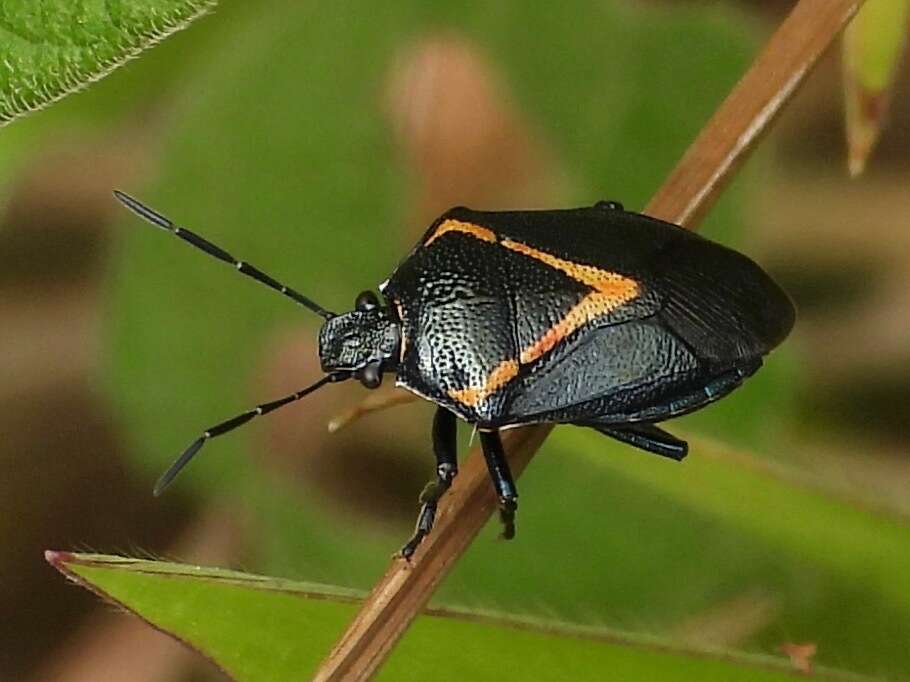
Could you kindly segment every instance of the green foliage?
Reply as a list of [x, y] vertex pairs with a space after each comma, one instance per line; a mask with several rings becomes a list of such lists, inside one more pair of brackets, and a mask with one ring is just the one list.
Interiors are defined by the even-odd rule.
[[0, 4], [0, 125], [26, 113], [36, 110], [102, 77], [168, 35], [180, 29], [214, 5], [214, 0], [106, 0], [3, 0]]
[[[277, 580], [227, 571], [95, 555], [50, 555], [51, 562], [66, 574], [196, 648], [240, 682], [304, 679], [311, 676], [357, 607], [350, 592], [339, 588]], [[640, 679], [768, 682], [795, 678], [781, 660], [685, 650], [657, 640], [636, 639], [612, 632], [577, 629], [461, 613], [462, 617], [419, 616], [379, 675], [380, 680], [422, 679], [575, 680], [603, 680], [604, 670], [617, 679]]]
[[[522, 478], [522, 512], [518, 539], [510, 545], [495, 542], [496, 525], [487, 528], [438, 594], [441, 602], [478, 604], [514, 613], [544, 613], [575, 622], [592, 622], [652, 633], [673, 632], [695, 614], [705, 614], [744, 595], [759, 593], [771, 599], [775, 613], [748, 638], [747, 649], [771, 651], [785, 639], [817, 642], [819, 661], [875, 674], [885, 670], [903, 680], [910, 665], [904, 634], [910, 618], [910, 588], [906, 568], [910, 563], [906, 522], [880, 515], [765, 472], [760, 458], [748, 467], [712, 442], [692, 437], [692, 455], [679, 465], [605, 442], [601, 436], [581, 429], [561, 428]], [[730, 606], [731, 619], [747, 618]]]
[[[568, 205], [615, 197], [631, 208], [641, 207], [746, 66], [754, 42], [732, 17], [705, 8], [576, 2], [560, 9], [528, 3], [403, 2], [381, 4], [269, 3], [269, 12], [224, 9], [235, 18], [207, 34], [209, 21], [198, 27], [208, 43], [170, 41], [138, 64], [64, 105], [103, 126], [113, 110], [123, 117], [166, 90], [171, 98], [154, 189], [129, 191], [332, 308], [349, 307], [355, 293], [384, 279], [423, 226], [412, 224], [410, 176], [380, 108], [384, 81], [401, 51], [440, 28], [467, 37], [500, 71], [502, 83], [570, 177], [562, 203]], [[560, 429], [523, 477], [518, 540], [495, 543], [496, 527], [488, 528], [443, 587], [438, 602], [670, 636], [686, 623], [744, 594], [767, 594], [773, 613], [737, 640], [737, 647], [768, 653], [784, 640], [817, 642], [822, 663], [906, 678], [910, 656], [903, 646], [909, 615], [905, 525], [719, 458], [698, 438], [683, 466], [648, 457], [581, 430]], [[109, 284], [109, 385], [149, 482], [200, 429], [259, 401], [256, 360], [276, 330], [317, 324], [311, 316], [125, 215]], [[232, 670], [289, 665], [270, 680], [313, 668], [352, 613], [352, 604], [300, 599], [275, 589], [246, 589], [246, 576], [199, 580], [98, 565], [71, 568], [160, 627], [176, 632]], [[235, 495], [255, 518], [262, 570], [364, 588], [377, 578], [409, 528], [384, 528], [337, 517], [319, 496], [250, 465], [255, 426], [212, 444], [170, 494]], [[609, 669], [626, 679], [761, 679], [777, 673], [676, 654], [453, 620], [423, 618], [403, 642], [385, 671], [439, 671], [439, 658], [464, 677], [480, 677], [494, 659], [500, 675], [533, 663], [534, 678], [569, 665], [578, 680]], [[799, 365], [776, 353], [763, 371], [729, 399], [688, 420], [688, 427], [787, 458], [778, 433], [790, 418]], [[713, 212], [704, 233], [735, 245], [744, 227], [739, 206], [742, 185]], [[33, 3], [4, 3], [0, 32], [12, 21], [30, 26]], [[2, 135], [2, 145], [28, 147], [29, 120]], [[140, 28], [177, 14], [183, 3], [159, 3]], [[0, 42], [1, 50], [31, 48], [18, 38]], [[283, 650], [267, 649], [274, 630]], [[201, 623], [199, 613], [219, 613]]]
[[[566, 204], [618, 197], [631, 207], [642, 205], [748, 63], [749, 39], [703, 9], [658, 10], [599, 4], [562, 12], [519, 3], [497, 5], [496, 11], [466, 11], [459, 2], [437, 7], [396, 3], [360, 21], [355, 7], [325, 9], [289, 5], [231, 36], [196, 75], [206, 91], [189, 90], [179, 121], [167, 134], [158, 190], [147, 195], [151, 203], [334, 309], [349, 306], [355, 292], [383, 280], [423, 226], [409, 224], [408, 169], [397, 154], [378, 104], [383, 80], [399, 52], [437, 26], [451, 27], [490, 54], [522, 109], [556, 149], [572, 180]], [[814, 505], [788, 519], [777, 516], [774, 505], [804, 498], [786, 488], [744, 509], [738, 479], [718, 474], [716, 495], [684, 496], [685, 485], [706, 465], [697, 447], [683, 466], [633, 453], [593, 435], [564, 429], [551, 441], [523, 478], [518, 541], [508, 545], [492, 541], [497, 529], [489, 528], [442, 588], [441, 601], [665, 634], [690, 618], [754, 590], [771, 595], [776, 613], [741, 642], [750, 649], [770, 651], [784, 639], [819, 641], [821, 660], [865, 671], [900, 670], [908, 663], [896, 633], [910, 615], [881, 592], [888, 573], [885, 549], [870, 546], [876, 522], [840, 524], [849, 507], [816, 516]], [[266, 397], [250, 394], [247, 368], [272, 330], [294, 324], [315, 326], [318, 321], [130, 220], [112, 285], [116, 296], [113, 385], [151, 475], [165, 465], [200, 428]], [[205, 494], [231, 485], [259, 518], [265, 570], [331, 583], [369, 587], [409, 529], [382, 531], [340, 519], [247, 463], [255, 427], [212, 446], [177, 487]], [[739, 443], [771, 448], [789, 413], [798, 368], [775, 355], [756, 379], [729, 399], [689, 421], [697, 428]], [[816, 543], [808, 555], [797, 542], [801, 528], [828, 528], [832, 556], [841, 545], [875, 553], [876, 580], [859, 582]], [[735, 192], [715, 210], [704, 232], [734, 244], [742, 229]], [[747, 481], [758, 488], [775, 483], [757, 476]], [[783, 536], [756, 528], [763, 518]], [[751, 511], [756, 525], [743, 526]]]
[[864, 4], [845, 32], [843, 42], [846, 124], [848, 144], [848, 164], [851, 174], [856, 175], [862, 172], [887, 120], [891, 94], [895, 80], [905, 49], [908, 28], [907, 19], [910, 0], [871, 0]]
[[910, 7], [908, 0], [870, 0], [865, 4], [847, 30], [847, 41], [845, 47], [847, 54], [845, 58], [860, 86], [869, 92], [878, 93], [891, 86], [906, 41], [907, 31], [907, 18]]

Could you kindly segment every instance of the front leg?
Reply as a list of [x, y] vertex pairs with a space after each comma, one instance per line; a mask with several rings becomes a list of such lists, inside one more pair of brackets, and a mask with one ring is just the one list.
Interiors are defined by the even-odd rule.
[[423, 539], [432, 529], [439, 500], [448, 489], [457, 473], [457, 432], [455, 415], [444, 408], [438, 407], [434, 418], [432, 435], [434, 452], [436, 459], [436, 478], [425, 487], [420, 496], [421, 507], [413, 536], [400, 551], [400, 555], [407, 560], [411, 557]]
[[500, 515], [503, 526], [502, 538], [507, 539], [514, 539], [515, 531], [514, 519], [517, 508], [518, 495], [503, 448], [498, 430], [480, 432], [482, 448], [493, 485], [498, 497]]

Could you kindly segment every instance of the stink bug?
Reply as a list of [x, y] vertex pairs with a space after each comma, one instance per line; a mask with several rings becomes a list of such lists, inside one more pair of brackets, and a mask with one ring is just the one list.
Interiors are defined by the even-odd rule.
[[686, 457], [688, 445], [657, 426], [659, 422], [692, 412], [730, 393], [761, 366], [763, 358], [789, 334], [796, 314], [788, 297], [759, 266], [743, 255], [672, 224], [628, 211], [614, 201], [568, 210], [489, 212], [454, 207], [439, 218], [381, 287], [382, 300], [369, 290], [359, 294], [352, 311], [337, 315], [119, 191], [115, 197], [140, 216], [326, 318], [319, 335], [319, 355], [325, 376], [299, 392], [262, 405], [208, 429], [181, 455], [155, 486], [158, 495], [207, 441], [331, 383], [354, 378], [370, 389], [379, 387], [384, 373], [395, 373], [396, 384], [438, 405], [431, 436], [437, 465], [435, 480], [423, 491], [415, 533], [400, 552], [409, 558], [433, 525], [437, 504], [456, 476], [456, 417], [476, 426], [498, 500], [506, 539], [513, 537], [517, 494], [499, 436], [500, 429], [545, 422], [589, 427], [632, 446], [676, 460]]

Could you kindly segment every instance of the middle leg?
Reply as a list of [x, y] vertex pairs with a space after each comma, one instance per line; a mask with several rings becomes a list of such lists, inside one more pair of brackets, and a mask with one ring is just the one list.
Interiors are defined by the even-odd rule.
[[518, 495], [503, 448], [499, 432], [495, 431], [481, 431], [480, 435], [483, 452], [494, 488], [498, 496], [500, 516], [503, 526], [502, 538], [507, 539], [515, 538], [515, 517]]

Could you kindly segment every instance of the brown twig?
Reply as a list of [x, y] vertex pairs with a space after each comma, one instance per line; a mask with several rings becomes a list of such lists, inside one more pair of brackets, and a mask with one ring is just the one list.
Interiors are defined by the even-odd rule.
[[[825, 50], [862, 4], [864, 0], [801, 0], [770, 40], [761, 54], [701, 132], [644, 211], [654, 216], [694, 229], [737, 168]], [[414, 618], [428, 602], [432, 594], [487, 521], [497, 505], [481, 452], [475, 447], [440, 507], [434, 529], [409, 563], [397, 558], [374, 588], [362, 608], [314, 677], [318, 681], [367, 680], [375, 673]], [[503, 441], [515, 476], [521, 473], [552, 429], [551, 424], [506, 431]]]

